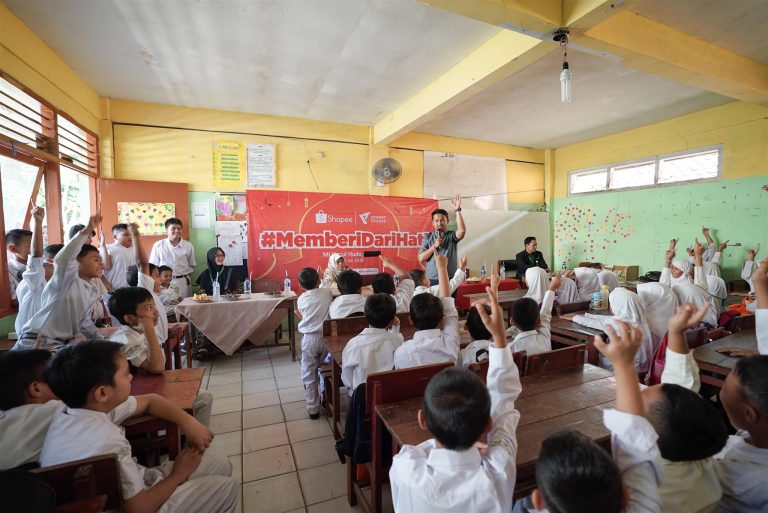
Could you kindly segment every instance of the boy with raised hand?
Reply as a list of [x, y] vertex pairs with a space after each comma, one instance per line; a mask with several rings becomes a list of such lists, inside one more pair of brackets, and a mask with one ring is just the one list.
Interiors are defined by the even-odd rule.
[[563, 281], [559, 272], [550, 282], [549, 289], [545, 294], [540, 308], [533, 298], [522, 298], [514, 303], [512, 309], [512, 320], [519, 331], [511, 344], [513, 351], [526, 351], [530, 355], [552, 350], [550, 329], [551, 313], [556, 291]]
[[83, 243], [102, 219], [98, 211], [89, 221], [88, 225], [54, 257], [54, 272], [43, 291], [42, 308], [30, 318], [24, 326], [14, 349], [30, 349], [38, 346], [44, 349], [56, 350], [65, 344], [76, 335], [82, 332], [89, 338], [98, 339], [102, 338], [95, 326], [91, 317], [93, 285], [89, 282], [100, 275], [102, 271], [101, 259], [96, 248]]
[[21, 229], [13, 229], [6, 233], [5, 238], [7, 253], [7, 264], [11, 298], [13, 307], [17, 299], [16, 290], [21, 280], [21, 276], [26, 269], [27, 260], [29, 255], [32, 235], [32, 231]]
[[[65, 347], [52, 358], [44, 377], [54, 392], [68, 407], [54, 417], [44, 443], [40, 460], [41, 466], [49, 466], [112, 453], [118, 456], [123, 501], [122, 510], [128, 513], [148, 512], [229, 513], [236, 509], [239, 486], [231, 477], [232, 465], [226, 456], [205, 453], [215, 435], [206, 427], [172, 403], [157, 395], [130, 396], [132, 375], [120, 344], [104, 341], [87, 341]], [[151, 468], [142, 467], [133, 459], [130, 446], [119, 424], [128, 419], [146, 414], [175, 423], [186, 433], [189, 448], [182, 450], [175, 461]]]
[[611, 326], [605, 328], [611, 342], [607, 345], [600, 336], [596, 337], [595, 346], [613, 364], [617, 389], [616, 408], [604, 410], [604, 423], [612, 433], [611, 447], [613, 458], [603, 449], [583, 434], [571, 430], [551, 435], [544, 440], [536, 467], [536, 488], [530, 497], [534, 508], [527, 511], [548, 511], [560, 513], [591, 513], [597, 511], [608, 513], [662, 513], [658, 490], [661, 477], [659, 466], [659, 452], [656, 444], [657, 436], [652, 426], [644, 416], [645, 412], [634, 362], [643, 337], [641, 330], [617, 320], [618, 330]]
[[[514, 405], [521, 391], [519, 374], [506, 340], [502, 310], [497, 303], [498, 276], [488, 288], [489, 300], [475, 302], [475, 306], [493, 339], [489, 352], [487, 387], [477, 375], [461, 367], [445, 369], [431, 379], [425, 391], [423, 409], [418, 411], [418, 421], [421, 428], [432, 433], [435, 437], [417, 446], [404, 445], [393, 459], [390, 474], [394, 509], [398, 512], [507, 512], [511, 510], [516, 474], [517, 439], [515, 433], [520, 417]], [[491, 314], [486, 313], [485, 306], [490, 306]], [[447, 276], [447, 266], [443, 264], [443, 270]]]
[[434, 256], [438, 270], [439, 288], [440, 298], [429, 294], [420, 294], [411, 299], [410, 312], [412, 324], [418, 329], [413, 338], [396, 349], [394, 356], [395, 369], [400, 369], [448, 361], [457, 362], [460, 346], [460, 338], [458, 330], [458, 313], [454, 304], [454, 300], [450, 295], [449, 283], [447, 267], [448, 261], [447, 257], [438, 253]]
[[32, 229], [31, 250], [27, 260], [26, 268], [23, 272], [21, 281], [16, 288], [16, 295], [18, 302], [18, 312], [15, 321], [15, 333], [20, 333], [24, 325], [42, 306], [42, 294], [46, 283], [52, 273], [49, 270], [50, 264], [46, 267], [46, 263], [43, 257], [43, 248], [42, 227], [45, 211], [39, 207], [34, 207], [31, 211], [31, 221]]
[[[418, 269], [414, 269], [409, 273], [416, 286], [413, 295], [424, 293], [430, 293], [436, 296], [439, 294], [439, 285], [430, 285], [429, 279], [427, 279], [425, 271]], [[450, 290], [451, 296], [458, 286], [466, 281], [466, 275], [467, 259], [466, 255], [461, 257], [458, 267], [450, 281]]]
[[395, 286], [393, 277], [384, 272], [380, 273], [375, 276], [372, 284], [374, 293], [385, 293], [393, 296], [396, 303], [396, 313], [404, 313], [408, 312], [411, 299], [414, 293], [415, 285], [409, 274], [391, 259], [380, 255], [379, 257], [382, 262], [383, 269], [391, 269], [399, 278], [399, 284]]

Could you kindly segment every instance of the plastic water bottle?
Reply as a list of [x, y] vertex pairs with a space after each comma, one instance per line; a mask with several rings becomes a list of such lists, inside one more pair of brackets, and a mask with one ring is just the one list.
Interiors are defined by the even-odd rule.
[[397, 274], [394, 274], [393, 279], [394, 279], [394, 283], [396, 288], [399, 286], [400, 278], [401, 277]]
[[252, 297], [251, 294], [251, 283], [250, 279], [246, 278], [243, 283], [243, 296], [250, 299]]
[[480, 270], [480, 278], [483, 279], [485, 278], [487, 274], [487, 269], [486, 264], [484, 261]]
[[285, 274], [284, 285], [284, 295], [290, 295], [291, 291], [291, 281], [288, 275], [288, 271], [286, 270]]
[[567, 263], [564, 259], [561, 266], [561, 269], [564, 273], [567, 269]]
[[505, 279], [506, 273], [506, 271], [504, 263], [500, 263], [500, 270], [499, 268], [500, 277], [502, 280]]
[[221, 300], [221, 297], [220, 284], [217, 279], [212, 285], [213, 297], [213, 301], [217, 302]]

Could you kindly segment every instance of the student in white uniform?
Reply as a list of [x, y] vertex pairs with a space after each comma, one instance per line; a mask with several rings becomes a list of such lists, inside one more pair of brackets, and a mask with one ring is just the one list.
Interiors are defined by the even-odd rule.
[[754, 273], [752, 277], [757, 300], [753, 303], [756, 307], [755, 315], [757, 346], [756, 350], [731, 347], [719, 347], [717, 351], [733, 356], [768, 355], [768, 261], [763, 261]]
[[134, 250], [132, 247], [132, 241], [127, 224], [121, 223], [113, 225], [112, 230], [114, 242], [101, 248], [101, 252], [104, 263], [104, 272], [106, 277], [114, 289], [129, 286], [126, 277], [128, 268], [136, 264]]
[[709, 294], [699, 286], [692, 283], [684, 283], [671, 287], [677, 297], [679, 304], [694, 304], [698, 310], [704, 303], [709, 307], [707, 315], [703, 318], [703, 322], [714, 328], [718, 326], [718, 317], [711, 303]]
[[361, 294], [362, 286], [362, 278], [360, 274], [353, 270], [347, 270], [338, 274], [337, 279], [338, 288], [340, 295], [333, 300], [328, 311], [328, 319], [334, 319], [343, 318], [355, 314], [363, 314], [365, 305], [365, 297]]
[[604, 410], [604, 424], [612, 432], [611, 443], [612, 460], [606, 451], [584, 435], [576, 431], [565, 431], [549, 436], [543, 441], [536, 467], [536, 488], [530, 497], [533, 507], [527, 510], [532, 513], [548, 511], [548, 504], [555, 511], [646, 513], [661, 513], [663, 508], [657, 491], [661, 480], [659, 449], [656, 444], [657, 436], [652, 426], [646, 418], [634, 363], [643, 336], [639, 329], [618, 321], [616, 330], [611, 326], [606, 326], [611, 343], [605, 344], [600, 336], [596, 337], [595, 346], [613, 366], [616, 380], [616, 408]]
[[757, 268], [759, 264], [755, 261], [756, 257], [757, 251], [753, 249], [748, 249], [746, 258], [744, 264], [742, 268], [741, 277], [743, 280], [747, 281], [750, 287], [750, 292], [754, 292], [754, 289], [751, 277], [754, 272]]
[[566, 276], [563, 276], [560, 286], [556, 292], [556, 298], [559, 304], [571, 304], [580, 301], [578, 290], [578, 288], [574, 280]]
[[[230, 513], [235, 511], [240, 485], [231, 477], [232, 465], [227, 457], [219, 454], [204, 454], [214, 437], [213, 432], [172, 403], [157, 395], [130, 396], [132, 376], [120, 344], [104, 341], [87, 341], [65, 347], [52, 358], [44, 377], [54, 392], [68, 407], [54, 417], [44, 443], [40, 460], [41, 466], [50, 466], [85, 458], [113, 453], [117, 453], [123, 500], [122, 509], [126, 511], [144, 511], [198, 513]], [[119, 424], [126, 419], [146, 414], [178, 424], [186, 436], [189, 447], [181, 451], [175, 461], [151, 468], [142, 467], [133, 459], [130, 446]]]
[[[439, 294], [439, 285], [431, 285], [424, 270], [420, 269], [415, 269], [410, 271], [409, 275], [416, 285], [413, 295], [424, 293], [430, 293], [436, 296]], [[450, 281], [450, 290], [451, 296], [458, 286], [466, 281], [466, 272], [467, 260], [466, 256], [462, 256], [459, 262], [459, 266]]]
[[578, 297], [577, 301], [590, 301], [594, 292], [599, 292], [600, 284], [597, 271], [595, 269], [583, 267], [579, 267], [574, 270], [576, 284], [578, 288]]
[[8, 275], [10, 287], [11, 301], [17, 301], [16, 290], [21, 280], [21, 276], [26, 269], [26, 264], [29, 256], [32, 236], [32, 232], [28, 230], [18, 229], [13, 229], [6, 233], [5, 238], [7, 253], [7, 257]]
[[523, 298], [515, 302], [512, 306], [512, 320], [519, 331], [511, 344], [512, 350], [516, 352], [525, 350], [529, 355], [545, 352], [552, 350], [550, 329], [551, 313], [555, 296], [555, 292], [560, 286], [561, 277], [558, 272], [549, 285], [549, 290], [545, 293], [540, 307], [532, 298]]
[[[418, 424], [435, 437], [417, 446], [405, 445], [394, 458], [389, 474], [394, 508], [398, 513], [443, 512], [507, 512], [511, 510], [516, 476], [517, 441], [515, 432], [520, 418], [515, 403], [521, 391], [519, 374], [506, 340], [502, 311], [497, 302], [498, 277], [490, 292], [490, 300], [476, 303], [486, 327], [492, 335], [493, 344], [489, 349], [489, 366], [486, 386], [478, 376], [464, 368], [454, 367], [444, 370], [431, 379], [425, 391], [423, 408], [418, 413]], [[445, 273], [445, 288], [447, 292], [447, 265], [438, 263], [438, 273]], [[492, 312], [489, 316], [483, 307], [489, 303]], [[429, 298], [434, 296], [423, 294], [416, 297]], [[477, 446], [482, 441], [484, 449]]]
[[456, 363], [460, 347], [460, 338], [458, 330], [458, 313], [455, 307], [453, 298], [449, 296], [449, 283], [447, 267], [448, 261], [444, 255], [435, 254], [440, 290], [440, 298], [429, 294], [419, 294], [411, 300], [410, 310], [411, 322], [418, 330], [414, 335], [413, 339], [407, 341], [396, 350], [394, 356], [395, 369], [399, 369], [449, 361]]
[[[52, 265], [44, 253], [42, 234], [42, 225], [45, 212], [41, 207], [34, 207], [31, 211], [31, 222], [32, 230], [31, 249], [27, 261], [27, 265], [22, 275], [23, 278], [16, 290], [16, 295], [18, 302], [18, 312], [14, 323], [15, 331], [19, 335], [25, 323], [42, 307], [42, 294], [46, 283], [52, 274]], [[58, 245], [51, 245], [51, 260], [62, 246]]]
[[114, 291], [109, 300], [110, 313], [121, 323], [118, 329], [109, 336], [109, 340], [122, 344], [122, 350], [129, 362], [138, 369], [154, 374], [162, 374], [165, 369], [165, 358], [162, 346], [156, 334], [155, 327], [160, 316], [151, 293], [146, 288], [131, 286], [133, 287], [123, 287]]
[[602, 270], [598, 272], [598, 279], [600, 286], [607, 285], [609, 292], [611, 292], [619, 287], [619, 283], [617, 275], [612, 271], [606, 270]]
[[173, 284], [177, 285], [182, 298], [189, 296], [187, 287], [190, 283], [190, 276], [196, 264], [193, 245], [182, 237], [183, 222], [177, 218], [170, 218], [164, 222], [168, 237], [155, 242], [150, 253], [149, 261], [156, 266], [167, 266], [173, 268]]
[[525, 273], [525, 280], [528, 285], [528, 289], [524, 297], [532, 299], [538, 305], [542, 303], [546, 293], [549, 289], [549, 277], [546, 271], [539, 267], [529, 267]]
[[394, 299], [396, 303], [397, 313], [408, 313], [410, 302], [414, 292], [415, 285], [409, 274], [394, 262], [391, 259], [380, 256], [382, 263], [384, 269], [390, 268], [399, 278], [399, 284], [396, 286], [392, 275], [385, 272], [379, 273], [373, 279], [372, 286], [374, 294], [383, 293], [391, 295]]
[[301, 270], [298, 275], [299, 284], [306, 291], [300, 295], [297, 301], [297, 308], [298, 314], [301, 319], [298, 325], [298, 331], [302, 334], [301, 345], [301, 378], [304, 386], [307, 411], [311, 419], [318, 419], [320, 406], [319, 384], [318, 369], [327, 354], [323, 341], [323, 322], [327, 317], [333, 296], [330, 288], [320, 288], [320, 278], [318, 273], [315, 269], [308, 267]]
[[637, 293], [641, 300], [645, 311], [647, 324], [650, 330], [653, 342], [653, 353], [655, 353], [664, 335], [667, 331], [667, 327], [669, 320], [674, 314], [679, 303], [676, 295], [670, 287], [659, 283], [651, 282], [650, 283], [637, 283]]
[[467, 315], [466, 327], [473, 341], [460, 351], [459, 358], [459, 362], [462, 366], [466, 366], [488, 360], [489, 356], [489, 347], [491, 343], [492, 335], [485, 326], [477, 308], [485, 308], [486, 313], [491, 313], [491, 309], [486, 305], [481, 305], [473, 304]]
[[173, 270], [167, 266], [161, 266], [157, 268], [160, 276], [160, 290], [159, 294], [164, 308], [165, 315], [168, 317], [175, 317], [175, 307], [180, 303], [182, 299], [177, 286], [172, 284], [173, 274]]
[[0, 431], [0, 470], [9, 469], [38, 461], [47, 430], [55, 414], [64, 409], [63, 403], [57, 399], [43, 379], [45, 367], [51, 356], [51, 352], [41, 349], [10, 351], [0, 353]]
[[366, 381], [368, 374], [378, 372], [392, 370], [394, 366], [394, 352], [405, 341], [399, 331], [399, 320], [396, 315], [395, 301], [391, 295], [384, 293], [378, 293], [370, 296], [366, 299], [365, 314], [370, 326], [364, 329], [360, 334], [352, 338], [345, 347], [342, 356], [342, 382], [352, 391]]
[[[89, 225], [61, 251], [54, 258], [54, 274], [43, 290], [43, 306], [24, 326], [14, 349], [35, 348], [40, 338], [40, 347], [52, 350], [58, 349], [81, 331], [88, 338], [97, 339], [101, 338], [91, 318], [92, 288], [90, 281], [102, 272], [101, 258], [96, 247], [81, 244], [101, 220], [100, 212], [89, 219]], [[76, 259], [71, 257], [77, 253]]]
[[687, 283], [693, 283], [692, 271], [693, 269], [693, 264], [687, 260], [679, 259], [675, 259], [676, 253], [675, 248], [677, 243], [677, 239], [672, 239], [668, 249], [665, 254], [665, 264], [661, 272], [659, 283], [672, 287], [672, 286]]

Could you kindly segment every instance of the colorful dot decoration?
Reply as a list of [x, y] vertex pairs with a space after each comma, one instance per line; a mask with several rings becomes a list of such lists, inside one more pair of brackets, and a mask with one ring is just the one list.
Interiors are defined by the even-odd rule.
[[615, 208], [610, 208], [602, 216], [590, 206], [580, 206], [569, 204], [560, 209], [557, 213], [557, 220], [555, 224], [555, 253], [562, 259], [569, 260], [576, 256], [587, 259], [598, 259], [606, 256], [611, 247], [623, 239], [628, 239], [635, 231], [630, 225], [631, 215], [622, 212]]

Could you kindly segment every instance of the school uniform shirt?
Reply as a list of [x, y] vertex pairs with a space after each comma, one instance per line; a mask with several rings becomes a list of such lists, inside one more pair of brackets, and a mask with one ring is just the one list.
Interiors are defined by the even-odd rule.
[[578, 267], [574, 270], [578, 292], [578, 297], [577, 301], [590, 301], [594, 292], [599, 292], [600, 284], [597, 271], [591, 268]]
[[675, 313], [679, 303], [677, 297], [672, 289], [668, 286], [657, 283], [637, 283], [637, 293], [641, 300], [645, 311], [647, 323], [650, 330], [653, 342], [653, 348], [654, 354], [664, 335], [667, 331], [668, 321]]
[[48, 429], [55, 415], [67, 408], [62, 401], [52, 400], [42, 404], [28, 404], [19, 406], [6, 411], [0, 411], [0, 431], [3, 435], [0, 439], [0, 470], [5, 470], [29, 463], [38, 462]]
[[524, 350], [530, 355], [550, 351], [552, 350], [550, 329], [551, 319], [551, 312], [555, 294], [548, 290], [544, 295], [540, 310], [540, 314], [541, 326], [537, 329], [518, 333], [511, 344], [513, 352], [518, 352]]
[[538, 267], [530, 267], [525, 272], [525, 279], [528, 286], [528, 289], [524, 297], [532, 299], [538, 304], [541, 304], [547, 291], [549, 290], [549, 277], [545, 270]]
[[768, 449], [758, 448], [748, 442], [749, 434], [744, 430], [739, 430], [735, 435], [731, 435], [722, 451], [714, 457], [718, 464], [718, 474], [723, 491], [723, 495], [717, 513], [752, 513], [768, 511]]
[[473, 340], [470, 344], [460, 351], [459, 357], [459, 361], [462, 366], [468, 366], [474, 363], [478, 363], [482, 361], [488, 360], [490, 341], [488, 340]]
[[127, 325], [120, 325], [118, 329], [111, 334], [107, 340], [119, 343], [123, 345], [121, 350], [128, 360], [134, 367], [138, 368], [149, 359], [149, 342], [143, 333]]
[[16, 294], [18, 301], [18, 311], [14, 325], [15, 332], [19, 334], [26, 323], [42, 306], [42, 295], [46, 282], [45, 278], [44, 261], [43, 257], [34, 257], [29, 255], [26, 269], [23, 273], [23, 279], [16, 289]]
[[158, 340], [162, 345], [168, 338], [168, 321], [167, 316], [164, 315], [164, 307], [160, 295], [154, 292], [154, 286], [155, 282], [152, 277], [141, 272], [138, 272], [138, 286], [144, 288], [150, 292], [153, 298], [156, 308], [160, 314], [157, 324], [155, 326], [155, 330]]
[[[466, 274], [463, 269], [457, 269], [450, 281], [450, 286], [451, 294], [463, 283], [466, 281]], [[439, 285], [435, 285], [427, 287], [420, 285], [415, 287], [413, 294], [414, 296], [423, 293], [430, 293], [435, 296], [439, 296]]]
[[702, 322], [703, 322], [715, 327], [718, 326], [718, 316], [714, 308], [709, 300], [710, 296], [706, 291], [706, 289], [692, 283], [683, 283], [671, 287], [678, 299], [679, 304], [694, 304], [697, 309], [702, 307], [706, 302], [710, 307]]
[[[328, 319], [335, 319], [344, 318], [356, 313], [363, 315], [366, 298], [361, 294], [346, 294], [336, 297], [331, 303], [328, 312]], [[326, 291], [330, 289], [322, 289]]]
[[126, 247], [118, 243], [105, 245], [110, 258], [111, 268], [103, 271], [108, 280], [115, 289], [129, 286], [127, 279], [127, 271], [130, 266], [137, 265], [133, 247]]
[[8, 273], [12, 300], [17, 298], [16, 290], [20, 283], [19, 275], [23, 273], [26, 269], [26, 264], [17, 261], [14, 255], [9, 251], [7, 251], [7, 257]]
[[616, 273], [607, 270], [603, 270], [598, 273], [598, 278], [600, 286], [607, 285], [610, 293], [614, 290], [619, 287], [619, 282]]
[[398, 285], [395, 292], [392, 296], [395, 300], [396, 306], [396, 313], [408, 313], [409, 311], [410, 302], [414, 294], [415, 282], [411, 279], [403, 279]]
[[475, 446], [462, 452], [437, 447], [434, 438], [416, 446], [405, 445], [393, 459], [389, 474], [391, 485], [394, 510], [399, 513], [444, 512], [510, 512], [512, 507], [512, 498], [516, 477], [516, 464], [517, 444], [516, 431], [520, 416], [514, 405], [521, 391], [519, 372], [514, 362], [511, 349], [507, 346], [503, 348], [490, 347], [487, 385], [493, 407], [492, 413], [493, 429], [487, 438], [488, 448], [483, 456]]
[[406, 342], [395, 351], [394, 358], [395, 368], [400, 369], [450, 361], [456, 363], [460, 347], [460, 338], [458, 330], [458, 313], [455, 307], [453, 298], [441, 298], [444, 325], [443, 329], [420, 330], [415, 333], [413, 339]]
[[578, 288], [574, 280], [563, 276], [560, 287], [556, 290], [556, 298], [560, 304], [568, 304], [578, 302], [579, 298]]
[[352, 390], [356, 389], [358, 385], [366, 382], [368, 374], [378, 372], [392, 370], [394, 366], [394, 352], [404, 341], [403, 336], [399, 332], [399, 326], [393, 326], [391, 330], [371, 327], [366, 328], [358, 335], [352, 338], [344, 348], [342, 359], [343, 364], [341, 377], [344, 384]]
[[191, 274], [196, 264], [193, 245], [186, 240], [181, 239], [178, 245], [173, 246], [167, 238], [155, 242], [151, 250], [149, 261], [157, 266], [165, 265], [172, 268], [174, 278]]
[[757, 266], [756, 262], [753, 260], [745, 260], [742, 270], [741, 274], [741, 278], [749, 283], [750, 288], [750, 292], [754, 292], [754, 289], [751, 277], [754, 271], [756, 270]]
[[303, 334], [314, 333], [318, 333], [322, 334], [323, 326], [323, 322], [328, 316], [329, 308], [333, 299], [332, 291], [328, 288], [318, 288], [309, 290], [301, 294], [297, 300], [297, 308], [302, 318], [298, 324], [298, 331]]
[[758, 352], [762, 355], [768, 355], [768, 309], [761, 308], [755, 310], [756, 335]]
[[693, 264], [686, 260], [678, 259], [674, 259], [670, 265], [682, 271], [682, 275], [676, 278], [671, 274], [671, 267], [666, 267], [662, 268], [659, 283], [672, 287], [673, 286], [688, 283], [693, 283], [693, 279], [690, 275], [690, 271], [693, 266]]
[[177, 286], [171, 283], [168, 287], [161, 287], [159, 295], [164, 309], [163, 310], [166, 316], [172, 315], [175, 313], [174, 308], [181, 302], [181, 298], [179, 290]]
[[[22, 334], [33, 333], [51, 339], [58, 339], [62, 343], [81, 332], [91, 339], [101, 339], [91, 317], [91, 309], [92, 286], [90, 282], [79, 277], [78, 272], [79, 265], [76, 258], [88, 234], [84, 229], [79, 234], [68, 242], [54, 259], [54, 273], [43, 290], [42, 307], [22, 328]], [[35, 347], [35, 340], [20, 340], [13, 349], [23, 349]], [[58, 347], [44, 347], [54, 349]]]

